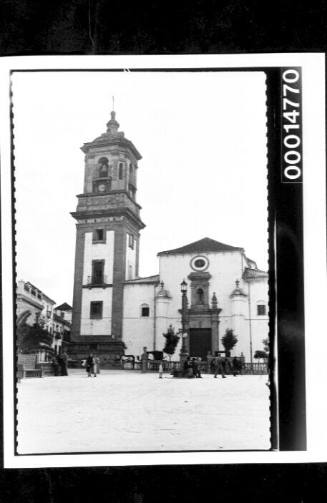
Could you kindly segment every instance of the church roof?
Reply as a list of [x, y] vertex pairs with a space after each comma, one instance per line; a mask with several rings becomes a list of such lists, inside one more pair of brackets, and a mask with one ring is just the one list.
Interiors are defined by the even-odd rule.
[[142, 278], [138, 278], [131, 280], [126, 281], [127, 284], [146, 284], [159, 283], [160, 278], [159, 275], [153, 275], [151, 276], [150, 276]]
[[160, 256], [167, 255], [184, 254], [188, 254], [208, 252], [215, 252], [238, 251], [244, 251], [244, 249], [240, 247], [236, 247], [219, 242], [207, 237], [200, 240], [191, 243], [182, 247], [170, 250], [160, 252], [156, 255]]
[[245, 280], [258, 279], [262, 278], [266, 278], [268, 277], [268, 273], [259, 269], [245, 268], [243, 274], [243, 279]]

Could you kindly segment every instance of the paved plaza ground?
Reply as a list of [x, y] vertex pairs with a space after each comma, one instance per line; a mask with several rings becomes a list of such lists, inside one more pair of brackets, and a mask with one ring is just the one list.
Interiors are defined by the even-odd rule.
[[268, 378], [264, 375], [228, 377], [214, 379], [212, 375], [204, 375], [202, 379], [175, 379], [165, 373], [162, 380], [154, 373], [142, 374], [138, 372], [105, 370], [95, 378], [88, 378], [83, 370], [71, 370], [68, 377], [25, 378], [18, 384], [18, 450], [19, 454], [36, 453], [112, 452], [200, 450], [223, 450], [270, 449], [269, 416], [269, 390], [266, 384]]

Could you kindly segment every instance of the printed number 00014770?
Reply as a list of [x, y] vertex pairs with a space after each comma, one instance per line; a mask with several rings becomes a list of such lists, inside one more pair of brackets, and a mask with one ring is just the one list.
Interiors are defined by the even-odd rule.
[[292, 69], [288, 69], [283, 72], [282, 77], [282, 84], [283, 124], [282, 128], [283, 142], [283, 177], [284, 181], [300, 181], [302, 173], [301, 164], [302, 157], [301, 155], [300, 108], [301, 101], [300, 88], [300, 75], [298, 70]]

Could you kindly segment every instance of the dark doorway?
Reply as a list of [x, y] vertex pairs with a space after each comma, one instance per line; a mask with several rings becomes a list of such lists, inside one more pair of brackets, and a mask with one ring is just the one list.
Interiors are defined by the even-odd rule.
[[190, 356], [200, 357], [205, 360], [209, 351], [211, 352], [211, 328], [195, 328], [190, 330]]

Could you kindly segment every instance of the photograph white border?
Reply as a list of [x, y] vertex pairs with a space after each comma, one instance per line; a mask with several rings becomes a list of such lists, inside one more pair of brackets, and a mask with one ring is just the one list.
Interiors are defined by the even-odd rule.
[[[327, 461], [327, 437], [324, 430], [327, 420], [327, 405], [324, 395], [327, 371], [324, 361], [327, 350], [326, 323], [323, 317], [326, 308], [327, 292], [326, 259], [326, 207], [325, 90], [325, 55], [317, 53], [289, 54], [153, 56], [75, 56], [5, 57], [0, 62], [0, 107], [3, 112], [0, 119], [2, 251], [3, 345], [3, 376], [4, 460], [5, 468], [60, 467], [77, 466], [109, 466], [187, 464], [318, 462]], [[303, 163], [305, 310], [307, 425], [307, 450], [296, 452], [246, 452], [110, 454], [16, 455], [14, 451], [15, 436], [14, 413], [13, 338], [13, 296], [14, 286], [12, 262], [13, 258], [12, 227], [11, 178], [10, 85], [10, 70], [19, 69], [61, 69], [83, 69], [138, 68], [239, 68], [254, 67], [261, 68], [302, 66], [303, 104]]]

